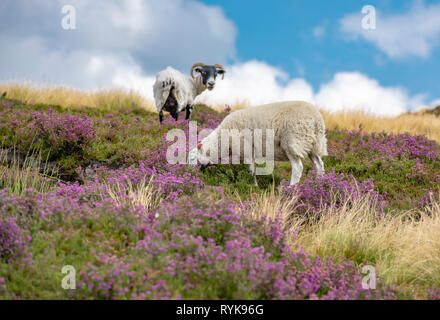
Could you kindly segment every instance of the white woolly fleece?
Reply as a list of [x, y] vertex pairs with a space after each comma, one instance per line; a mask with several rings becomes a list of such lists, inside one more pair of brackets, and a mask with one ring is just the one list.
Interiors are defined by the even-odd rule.
[[289, 161], [291, 157], [302, 159], [309, 155], [315, 155], [319, 157], [327, 155], [327, 141], [325, 135], [325, 125], [321, 114], [314, 106], [306, 102], [300, 101], [288, 101], [268, 104], [242, 109], [229, 114], [215, 130], [201, 142], [203, 150], [208, 150], [211, 143], [219, 143], [221, 129], [236, 129], [241, 130], [248, 129], [252, 130], [259, 129], [263, 129], [263, 145], [265, 145], [265, 139], [264, 135], [265, 129], [274, 129], [274, 151], [275, 161]]
[[154, 97], [156, 103], [157, 111], [160, 112], [170, 93], [171, 85], [163, 86], [163, 82], [169, 83], [173, 83], [175, 89], [173, 90], [175, 98], [179, 106], [179, 112], [183, 110], [187, 104], [192, 105], [196, 97], [203, 92], [206, 88], [203, 84], [201, 76], [197, 75], [194, 79], [181, 73], [181, 72], [171, 67], [168, 67], [156, 75], [156, 81], [153, 86]]

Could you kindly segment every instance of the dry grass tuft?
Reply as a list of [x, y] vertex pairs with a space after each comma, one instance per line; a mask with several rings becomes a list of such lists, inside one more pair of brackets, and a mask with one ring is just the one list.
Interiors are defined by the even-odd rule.
[[236, 197], [242, 205], [243, 211], [255, 220], [263, 220], [268, 217], [270, 221], [277, 220], [282, 224], [281, 227], [285, 229], [288, 228], [294, 229], [303, 223], [301, 222], [303, 221], [295, 220], [293, 225], [290, 217], [292, 212], [294, 212], [297, 204], [298, 197], [293, 197], [287, 200], [283, 198], [272, 188], [270, 191], [266, 191], [261, 193], [255, 194], [251, 201], [245, 202], [244, 204], [237, 192]]
[[302, 247], [306, 252], [323, 257], [330, 256], [337, 261], [349, 259], [361, 265], [368, 262], [375, 267], [381, 280], [390, 285], [396, 285], [400, 292], [409, 297], [426, 298], [427, 289], [435, 285], [440, 286], [440, 203], [435, 203], [428, 210], [429, 214], [414, 210], [403, 212], [388, 213], [384, 216], [375, 212], [368, 197], [353, 203], [327, 209], [316, 219], [306, 221], [303, 217], [292, 215], [295, 210], [296, 198], [287, 201], [275, 192], [272, 191], [257, 195], [254, 202], [249, 206], [243, 209], [254, 218], [261, 219], [265, 217], [274, 218], [280, 218], [284, 228], [288, 228], [291, 234], [295, 234], [290, 243], [292, 247]]
[[[385, 216], [380, 217], [371, 208], [370, 199], [364, 198], [353, 206], [329, 209], [323, 217], [314, 223], [303, 226], [296, 239], [292, 240], [292, 245], [302, 245], [308, 253], [324, 256], [331, 256], [337, 259], [347, 258], [361, 264], [368, 261], [376, 268], [381, 279], [390, 285], [395, 284], [403, 291], [410, 296], [423, 297], [428, 287], [440, 284], [440, 205], [436, 204], [431, 210], [429, 215], [414, 210], [396, 214], [389, 213]], [[298, 217], [292, 225], [298, 225], [302, 220]]]
[[380, 132], [384, 131], [390, 133], [403, 133], [408, 132], [420, 135], [425, 134], [429, 139], [434, 140], [440, 143], [440, 118], [432, 114], [420, 113], [408, 113], [400, 115], [396, 117], [380, 117], [360, 112], [344, 112], [330, 113], [321, 110], [327, 129], [345, 129], [349, 130], [358, 129], [361, 123], [364, 131], [369, 132]]
[[159, 189], [155, 188], [152, 183], [153, 175], [148, 182], [144, 180], [140, 181], [139, 185], [133, 185], [128, 179], [127, 185], [123, 187], [119, 184], [109, 185], [107, 191], [111, 198], [119, 205], [133, 205], [138, 206], [140, 205], [144, 207], [146, 212], [150, 212], [154, 209], [158, 207], [159, 205], [164, 199], [161, 194]]
[[106, 109], [110, 110], [122, 107], [129, 107], [133, 103], [150, 111], [155, 111], [154, 103], [145, 98], [137, 92], [125, 90], [120, 88], [108, 89], [103, 89], [95, 91], [85, 91], [68, 87], [60, 86], [54, 86], [34, 85], [28, 82], [24, 83], [11, 82], [4, 84], [0, 84], [0, 94], [7, 92], [7, 97], [17, 99], [33, 104], [49, 104], [58, 105], [65, 108], [80, 107], [86, 107]]

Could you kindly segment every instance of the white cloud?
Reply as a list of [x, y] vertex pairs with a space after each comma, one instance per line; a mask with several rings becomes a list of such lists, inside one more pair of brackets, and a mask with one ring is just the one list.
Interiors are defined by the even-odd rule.
[[347, 15], [340, 22], [342, 31], [346, 34], [348, 40], [356, 40], [361, 38], [376, 45], [377, 47], [391, 58], [401, 58], [411, 56], [416, 56], [426, 58], [438, 44], [440, 39], [440, 4], [434, 4], [425, 6], [423, 2], [416, 1], [410, 11], [400, 14], [388, 15], [384, 15], [377, 11], [376, 24], [376, 29], [372, 30], [364, 30], [361, 25], [363, 16], [360, 12]]
[[[337, 72], [330, 81], [322, 84], [316, 93], [311, 86], [304, 78], [296, 78], [290, 79], [287, 74], [280, 69], [259, 61], [250, 61], [224, 67], [227, 71], [224, 81], [218, 78], [214, 91], [206, 91], [197, 98], [196, 102], [219, 106], [226, 105], [246, 104], [250, 106], [279, 101], [294, 100], [301, 100], [313, 103], [326, 111], [364, 111], [383, 116], [394, 116], [409, 110], [414, 110], [418, 107], [425, 104], [426, 96], [422, 95], [410, 96], [405, 89], [398, 87], [385, 87], [380, 85], [378, 81], [358, 72]], [[92, 63], [113, 71], [111, 75], [111, 85], [136, 90], [148, 98], [153, 99], [152, 86], [155, 80], [154, 76], [143, 73], [140, 67], [135, 65], [118, 65], [110, 59], [95, 57]]]
[[197, 100], [210, 104], [226, 104], [233, 105], [237, 103], [242, 103], [252, 105], [275, 101], [286, 100], [310, 100], [313, 96], [313, 88], [303, 79], [293, 79], [289, 80], [287, 74], [281, 70], [259, 61], [250, 61], [245, 63], [241, 63], [227, 67], [227, 72], [225, 76], [225, 80], [218, 79], [215, 90], [204, 92]]
[[[0, 18], [0, 37], [2, 45], [0, 52], [0, 80], [7, 80], [11, 78], [39, 81], [53, 80], [59, 83], [87, 88], [94, 80], [96, 86], [106, 85], [110, 82], [99, 76], [104, 83], [99, 82], [95, 79], [81, 78], [81, 74], [88, 74], [91, 59], [98, 56], [124, 64], [140, 66], [144, 73], [154, 73], [171, 65], [182, 70], [189, 69], [194, 62], [201, 61], [207, 63], [222, 63], [235, 56], [236, 28], [219, 7], [206, 5], [194, 0], [161, 0], [160, 3], [154, 0], [78, 0], [74, 2], [77, 28], [73, 30], [63, 30], [60, 23], [63, 16], [60, 9], [66, 4], [70, 4], [71, 0], [38, 1], [16, 0], [1, 0], [0, 12], [9, 12]], [[101, 70], [106, 74], [112, 70]], [[65, 75], [60, 74], [60, 66]]]
[[430, 104], [431, 107], [435, 107], [440, 106], [440, 98], [438, 99], [433, 100]]
[[[3, 0], [0, 5], [1, 12], [9, 12], [0, 21], [0, 80], [32, 80], [38, 82], [71, 85], [83, 89], [105, 88], [115, 86], [136, 90], [152, 100], [153, 95], [152, 88], [156, 72], [170, 65], [187, 74], [192, 63], [199, 61], [210, 63], [223, 63], [235, 55], [236, 30], [234, 24], [225, 17], [221, 9], [191, 0], [165, 0], [158, 2], [151, 0], [120, 1], [112, 0], [75, 0], [77, 11], [77, 30], [65, 31], [60, 27], [62, 5], [70, 2], [66, 0], [39, 2]], [[367, 110], [384, 115], [395, 115], [423, 103], [426, 97], [420, 95], [410, 96], [402, 88], [381, 86], [377, 81], [357, 72], [346, 72], [336, 73], [330, 82], [322, 84], [318, 92], [303, 78], [291, 78], [282, 70], [261, 61], [251, 60], [226, 66], [227, 72], [224, 80], [218, 80], [215, 89], [202, 94], [197, 101], [217, 105], [243, 103], [254, 105], [285, 100], [303, 100], [315, 103], [327, 110]], [[304, 68], [299, 61], [298, 66]]]
[[110, 17], [113, 24], [116, 28], [126, 28], [131, 31], [136, 32], [142, 32], [147, 26], [151, 26], [150, 17], [146, 16], [144, 12], [147, 12], [146, 3], [143, 3], [142, 0], [133, 0], [129, 1], [123, 1], [122, 8], [118, 6], [114, 6], [110, 11]]
[[341, 72], [334, 75], [333, 79], [329, 82], [322, 85], [315, 98], [317, 104], [325, 109], [333, 111], [352, 110], [356, 110], [370, 112], [374, 114], [392, 116], [402, 113], [413, 107], [414, 101], [403, 89], [396, 87], [382, 87], [377, 81], [357, 72]]
[[317, 104], [322, 109], [332, 111], [354, 110], [370, 112], [377, 115], [392, 116], [411, 110], [420, 105], [424, 104], [425, 96], [421, 95], [410, 96], [403, 88], [395, 87], [382, 87], [378, 81], [358, 72], [337, 72], [330, 81], [321, 85], [316, 94], [311, 85], [303, 78], [289, 79], [287, 75], [281, 70], [258, 61], [251, 61], [227, 67], [227, 73], [224, 81], [218, 80], [216, 87], [213, 91], [204, 92], [197, 101], [215, 105], [246, 103], [250, 105], [255, 105], [285, 100], [302, 100]]
[[156, 78], [153, 76], [144, 75], [139, 68], [127, 68], [127, 70], [120, 70], [113, 75], [112, 80], [112, 85], [130, 90], [136, 91], [152, 101], [154, 101], [153, 90], [152, 88]]

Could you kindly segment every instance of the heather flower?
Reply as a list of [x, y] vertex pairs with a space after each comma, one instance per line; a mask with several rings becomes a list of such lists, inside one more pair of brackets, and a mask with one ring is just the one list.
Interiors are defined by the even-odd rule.
[[30, 113], [22, 113], [18, 112], [11, 115], [9, 122], [4, 122], [0, 127], [8, 128], [15, 140], [15, 144], [19, 146], [22, 152], [26, 152], [32, 147], [38, 146], [46, 149], [50, 149], [52, 158], [62, 153], [71, 154], [80, 151], [96, 138], [93, 121], [86, 116], [66, 114], [62, 114], [53, 110], [49, 106], [48, 110], [40, 110]]
[[0, 277], [0, 300], [5, 299], [17, 299], [19, 298], [15, 295], [10, 293], [10, 291], [9, 293], [6, 285], [6, 281], [4, 277]]
[[25, 238], [23, 230], [18, 226], [14, 217], [10, 217], [0, 216], [0, 259], [1, 259], [7, 262], [11, 262], [13, 258], [17, 257], [22, 255], [26, 248], [27, 242], [31, 239]]
[[109, 254], [100, 253], [97, 257], [100, 266], [95, 266], [90, 263], [87, 264], [87, 271], [80, 273], [80, 282], [78, 283], [78, 287], [82, 287], [89, 292], [89, 294], [98, 299], [115, 299], [124, 297], [128, 291], [128, 286], [133, 285], [133, 273], [128, 272], [130, 265], [126, 264], [120, 259], [113, 255]]
[[2, 216], [7, 212], [14, 217], [4, 219], [8, 236], [1, 238], [18, 240], [5, 242], [8, 253], [20, 248], [24, 233], [18, 226], [18, 222], [28, 230], [35, 230], [34, 223], [38, 223], [39, 231], [65, 237], [85, 235], [93, 245], [91, 255], [92, 259], [80, 268], [78, 287], [73, 293], [65, 293], [68, 298], [120, 299], [132, 298], [141, 299], [198, 298], [237, 299], [383, 299], [394, 298], [393, 291], [379, 284], [377, 291], [363, 291], [357, 268], [349, 263], [338, 264], [328, 259], [314, 258], [301, 251], [294, 250], [286, 243], [291, 235], [280, 228], [277, 221], [260, 221], [249, 216], [233, 202], [225, 198], [213, 201], [208, 192], [190, 196], [182, 195], [172, 201], [162, 202], [157, 209], [146, 211], [142, 207], [116, 204], [101, 190], [93, 185], [61, 185], [56, 192], [45, 194], [30, 192], [19, 198], [2, 190], [0, 205]]
[[331, 172], [321, 175], [317, 175], [312, 172], [302, 183], [295, 185], [289, 186], [285, 183], [279, 188], [282, 195], [288, 198], [298, 196], [296, 214], [311, 215], [320, 212], [331, 206], [339, 207], [353, 201], [359, 200], [368, 195], [373, 201], [378, 212], [382, 212], [387, 204], [383, 196], [374, 190], [374, 185], [372, 180], [368, 180], [363, 182], [359, 182], [351, 175], [345, 175], [344, 173], [336, 174], [333, 168]]
[[427, 290], [427, 299], [432, 300], [440, 300], [440, 289], [435, 287], [432, 287]]
[[[94, 119], [57, 112], [51, 109], [27, 113], [12, 111], [13, 103], [0, 102], [0, 135], [11, 137], [24, 150], [34, 143], [51, 150], [51, 154], [62, 157], [68, 155], [101, 164], [86, 168], [89, 172], [82, 182], [61, 182], [45, 194], [27, 189], [21, 197], [0, 189], [0, 262], [18, 266], [16, 257], [25, 255], [27, 260], [58, 257], [80, 253], [76, 263], [78, 284], [75, 291], [58, 293], [59, 298], [88, 299], [360, 299], [395, 299], [394, 289], [378, 282], [376, 290], [363, 290], [358, 266], [348, 261], [336, 262], [329, 257], [315, 257], [289, 245], [295, 234], [286, 230], [279, 220], [251, 216], [245, 205], [232, 201], [222, 189], [207, 187], [198, 168], [168, 164], [165, 154], [170, 143], [164, 137], [171, 128], [181, 128], [188, 137], [188, 120], [165, 119], [159, 127], [156, 115], [147, 114], [140, 117], [129, 112], [113, 110]], [[393, 167], [393, 161], [403, 159], [414, 166], [405, 177], [420, 182], [437, 162], [438, 147], [425, 138], [405, 135], [366, 134], [361, 131], [353, 131], [329, 142], [330, 158], [354, 157], [364, 164], [378, 162]], [[327, 207], [344, 205], [366, 196], [374, 200], [379, 212], [388, 205], [374, 187], [373, 180], [358, 181], [353, 176], [331, 172], [319, 177], [312, 173], [300, 185], [279, 187], [283, 197], [298, 197], [297, 214], [314, 214], [324, 212]], [[198, 121], [199, 129], [216, 127], [230, 110], [228, 106], [220, 114], [208, 108], [196, 108], [192, 118]], [[147, 180], [158, 199], [153, 205], [132, 199], [129, 188], [142, 191]], [[35, 236], [37, 243], [33, 243], [35, 257], [28, 255], [30, 236]], [[146, 139], [131, 144], [133, 131]], [[0, 296], [6, 291], [5, 279], [0, 276]]]
[[387, 161], [399, 160], [404, 158], [409, 159], [419, 159], [425, 162], [433, 161], [440, 162], [440, 147], [434, 141], [430, 140], [423, 135], [412, 135], [409, 133], [400, 134], [388, 133], [367, 133], [362, 131], [361, 125], [359, 130], [354, 130], [345, 132], [345, 136], [334, 141], [329, 141], [329, 155], [333, 156], [341, 160], [345, 157], [352, 155], [362, 156], [358, 158], [371, 163], [378, 160]]
[[436, 205], [437, 207], [439, 202], [440, 204], [440, 191], [433, 192], [432, 190], [425, 190], [426, 192], [425, 194], [417, 204], [417, 208], [421, 209], [428, 213], [430, 212], [430, 209], [434, 208]]
[[36, 138], [42, 140], [52, 148], [53, 152], [65, 151], [67, 153], [71, 153], [82, 149], [95, 138], [93, 123], [87, 116], [75, 116], [68, 114], [62, 115], [53, 111], [50, 107], [47, 112], [34, 112], [34, 119], [30, 126], [30, 130], [35, 130]]
[[235, 204], [227, 201], [210, 202], [182, 197], [175, 203], [163, 203], [159, 208], [160, 216], [144, 226], [143, 239], [138, 242], [137, 249], [148, 257], [160, 272], [162, 279], [173, 279], [182, 283], [185, 289], [184, 294], [198, 293], [200, 298], [242, 299], [246, 297], [254, 299], [360, 299], [396, 298], [393, 293], [381, 285], [379, 290], [375, 292], [366, 291], [361, 288], [361, 278], [356, 268], [350, 263], [336, 264], [329, 260], [309, 257], [306, 253], [300, 251], [296, 252], [286, 244], [287, 237], [292, 236], [280, 230], [275, 221], [255, 221], [240, 213]]

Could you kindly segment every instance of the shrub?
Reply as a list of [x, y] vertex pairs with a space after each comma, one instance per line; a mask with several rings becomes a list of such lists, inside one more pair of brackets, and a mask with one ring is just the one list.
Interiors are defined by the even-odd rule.
[[296, 214], [315, 216], [313, 215], [333, 205], [338, 207], [360, 199], [369, 194], [374, 201], [378, 212], [382, 212], [387, 204], [383, 196], [374, 190], [374, 185], [372, 180], [368, 180], [363, 182], [359, 182], [351, 175], [345, 175], [344, 173], [336, 174], [333, 168], [331, 172], [321, 175], [317, 175], [313, 172], [300, 184], [289, 186], [285, 183], [279, 187], [282, 195], [290, 199], [295, 196], [298, 196], [298, 202], [296, 210]]
[[362, 125], [358, 130], [354, 130], [343, 133], [342, 137], [334, 141], [329, 144], [329, 154], [342, 160], [346, 155], [358, 155], [365, 161], [372, 163], [376, 160], [386, 160], [390, 161], [404, 158], [409, 159], [420, 159], [424, 162], [433, 161], [439, 162], [440, 154], [440, 148], [434, 141], [430, 140], [424, 135], [412, 135], [409, 133], [400, 134], [386, 133], [367, 133], [362, 131]]
[[46, 110], [43, 109], [29, 113], [24, 113], [16, 112], [10, 115], [7, 122], [2, 125], [3, 129], [10, 130], [15, 143], [20, 149], [20, 151], [26, 153], [32, 148], [36, 147], [40, 148], [46, 152], [46, 154], [50, 152], [51, 159], [64, 155], [73, 154], [80, 151], [96, 138], [95, 132], [93, 126], [93, 121], [86, 116], [64, 114], [54, 111], [50, 107]]
[[14, 217], [6, 217], [2, 215], [0, 218], [0, 258], [7, 262], [11, 262], [13, 258], [20, 256], [24, 253], [30, 238], [24, 236], [24, 231], [18, 226]]
[[432, 288], [428, 288], [427, 293], [427, 298], [430, 300], [440, 300], [440, 289], [435, 287], [430, 287]]
[[4, 277], [0, 277], [0, 300], [7, 299], [11, 299], [18, 300], [19, 298], [14, 294], [9, 292], [6, 285], [6, 281]]
[[[133, 253], [124, 259], [109, 255], [100, 256], [94, 263], [87, 266], [86, 279], [81, 284], [78, 294], [96, 298], [169, 298], [180, 292], [182, 298], [211, 299], [380, 299], [395, 298], [393, 292], [380, 284], [376, 291], [362, 290], [361, 285], [361, 278], [353, 264], [349, 263], [337, 264], [328, 259], [313, 258], [301, 251], [293, 251], [285, 242], [287, 234], [280, 230], [275, 221], [271, 223], [252, 220], [237, 211], [234, 203], [226, 200], [210, 202], [206, 196], [200, 196], [198, 199], [183, 197], [174, 202], [162, 203], [155, 213], [151, 213], [147, 221], [138, 224], [133, 232], [140, 236], [135, 247], [137, 254]], [[272, 246], [264, 246], [270, 242]]]
[[33, 113], [34, 117], [28, 128], [35, 133], [36, 137], [44, 143], [45, 147], [51, 149], [54, 154], [62, 153], [71, 154], [79, 151], [83, 148], [95, 138], [95, 133], [93, 127], [93, 121], [86, 116], [63, 114], [57, 113], [50, 108], [46, 111], [38, 111]]

